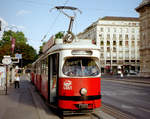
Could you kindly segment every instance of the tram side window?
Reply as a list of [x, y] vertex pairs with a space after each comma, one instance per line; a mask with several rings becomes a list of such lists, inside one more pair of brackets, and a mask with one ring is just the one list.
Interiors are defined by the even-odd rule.
[[48, 75], [48, 58], [46, 58], [46, 62], [45, 69], [45, 74]]
[[51, 86], [52, 89], [55, 89], [55, 94], [56, 92], [56, 88], [57, 84], [56, 86], [57, 82], [58, 74], [59, 66], [58, 68], [59, 59], [59, 55], [58, 54], [54, 54], [52, 55], [51, 56], [51, 62], [52, 60], [51, 64], [52, 68], [51, 74], [52, 72]]
[[40, 63], [38, 63], [37, 66], [37, 73], [40, 74], [41, 72], [40, 73], [41, 66], [40, 68]]
[[36, 64], [36, 74], [38, 74], [38, 64]]
[[34, 65], [33, 72], [36, 73], [36, 65]]
[[46, 73], [45, 72], [45, 62], [46, 61], [42, 60], [42, 74]]
[[53, 75], [56, 75], [58, 70], [58, 57], [55, 53], [54, 55], [52, 55], [53, 68]]
[[42, 61], [42, 73], [48, 75], [48, 58], [47, 58], [43, 60]]
[[77, 57], [76, 58], [74, 57], [72, 58], [67, 58], [64, 64], [63, 68], [63, 72], [66, 76], [77, 77], [92, 76], [97, 76], [100, 72], [100, 71], [96, 63], [96, 60], [91, 58], [79, 57], [81, 58]]

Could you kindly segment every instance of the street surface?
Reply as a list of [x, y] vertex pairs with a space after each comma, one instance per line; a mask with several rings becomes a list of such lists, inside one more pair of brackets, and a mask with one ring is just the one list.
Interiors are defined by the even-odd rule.
[[150, 84], [139, 83], [135, 83], [135, 81], [130, 82], [120, 78], [120, 79], [115, 80], [107, 79], [102, 79], [102, 98], [103, 104], [108, 105], [108, 106], [116, 109], [120, 111], [126, 113], [124, 114], [130, 115], [136, 119], [149, 119], [150, 117]]

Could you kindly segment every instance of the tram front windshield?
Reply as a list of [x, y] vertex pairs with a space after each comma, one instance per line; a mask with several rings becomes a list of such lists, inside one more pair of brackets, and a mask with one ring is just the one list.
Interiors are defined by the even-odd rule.
[[93, 58], [81, 57], [71, 57], [73, 58], [68, 58], [66, 59], [62, 70], [63, 70], [64, 75], [74, 77], [84, 77], [91, 76], [95, 76], [99, 75], [100, 71], [94, 59]]

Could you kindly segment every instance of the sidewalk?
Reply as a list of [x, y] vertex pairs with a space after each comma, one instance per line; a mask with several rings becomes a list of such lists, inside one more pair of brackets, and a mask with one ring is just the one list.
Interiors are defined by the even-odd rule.
[[[14, 88], [14, 85], [13, 85], [8, 88], [8, 95], [2, 94], [0, 94], [0, 119], [46, 119], [50, 118], [45, 115], [42, 111], [44, 109], [40, 109], [40, 107], [42, 108], [40, 100], [36, 99], [37, 100], [39, 101], [35, 102], [35, 97], [36, 98], [39, 98], [34, 95], [37, 94], [34, 89], [32, 85], [30, 84], [29, 80], [26, 80], [24, 75], [22, 78], [21, 76], [20, 87], [21, 88]], [[53, 114], [50, 115], [53, 117], [50, 117], [54, 119], [58, 119], [60, 118]], [[46, 113], [50, 113], [50, 110], [49, 112]], [[39, 104], [34, 104], [37, 103]]]

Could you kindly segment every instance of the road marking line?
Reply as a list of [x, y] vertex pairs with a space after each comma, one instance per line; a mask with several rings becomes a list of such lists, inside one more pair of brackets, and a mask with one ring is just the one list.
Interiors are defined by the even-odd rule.
[[139, 109], [145, 111], [146, 112], [150, 112], [150, 110], [149, 109], [141, 108], [143, 107], [138, 107]]

